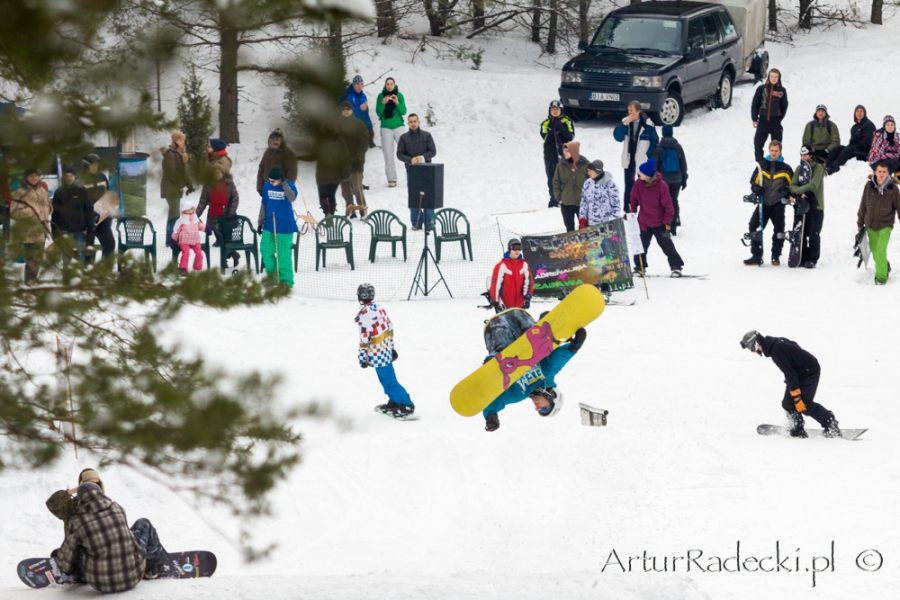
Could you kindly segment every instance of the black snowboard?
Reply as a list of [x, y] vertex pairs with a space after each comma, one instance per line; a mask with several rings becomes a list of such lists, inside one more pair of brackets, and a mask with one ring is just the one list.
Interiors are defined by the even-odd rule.
[[[801, 198], [796, 198], [794, 205], [794, 223], [793, 228], [788, 234], [788, 238], [790, 245], [790, 249], [788, 263], [789, 268], [796, 268], [800, 266], [802, 261], [802, 256], [805, 221], [805, 217], [810, 208], [809, 203], [805, 200]], [[808, 184], [811, 178], [811, 165], [805, 161], [801, 161], [796, 173], [795, 178], [796, 185], [800, 186]]]
[[[782, 426], [767, 424], [762, 424], [757, 427], [758, 434], [766, 436], [777, 435], [788, 437], [790, 429]], [[842, 439], [850, 441], [858, 439], [868, 429], [841, 429]], [[805, 429], [810, 438], [818, 437], [822, 437], [823, 429]]]
[[[191, 551], [178, 553], [168, 553], [166, 562], [159, 576], [160, 579], [182, 579], [208, 577], [213, 575], [217, 566], [216, 556], [212, 552], [204, 551]], [[54, 558], [32, 558], [21, 561], [17, 568], [17, 572], [23, 583], [33, 588], [43, 588], [53, 584], [72, 584], [77, 583], [74, 578], [61, 572]]]

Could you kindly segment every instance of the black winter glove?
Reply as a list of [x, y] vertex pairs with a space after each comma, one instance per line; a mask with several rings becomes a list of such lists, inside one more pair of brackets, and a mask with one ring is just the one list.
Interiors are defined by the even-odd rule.
[[187, 196], [188, 195], [192, 194], [195, 191], [193, 187], [189, 186], [188, 185], [186, 192]]
[[369, 366], [368, 362], [364, 362], [360, 364], [361, 368], [365, 369], [366, 368]]
[[686, 179], [684, 180], [683, 180], [680, 187], [682, 191], [686, 189], [687, 185], [687, 183]]
[[396, 360], [400, 357], [399, 356], [396, 350], [394, 349], [392, 349], [392, 360]]
[[525, 295], [523, 299], [522, 308], [525, 309], [529, 309], [532, 297], [531, 295]]
[[257, 234], [262, 235], [264, 230], [264, 226], [263, 225], [259, 225], [257, 230]]
[[761, 186], [757, 185], [753, 184], [755, 185], [751, 185], [751, 190], [754, 194], [758, 195], [762, 195], [764, 192], [764, 188]]

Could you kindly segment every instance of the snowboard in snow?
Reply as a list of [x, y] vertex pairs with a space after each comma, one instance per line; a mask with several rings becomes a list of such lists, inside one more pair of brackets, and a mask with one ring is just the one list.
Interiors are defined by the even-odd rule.
[[[761, 435], [767, 436], [776, 435], [789, 437], [790, 428], [781, 426], [768, 424], [762, 424], [757, 427], [757, 432]], [[841, 429], [842, 439], [850, 441], [858, 439], [868, 429]], [[809, 438], [822, 437], [823, 429], [806, 429]]]
[[374, 408], [374, 412], [386, 416], [395, 420], [404, 421], [412, 421], [419, 420], [420, 416], [415, 414], [403, 417], [396, 417], [390, 414], [380, 411], [378, 407], [382, 405], [378, 405]]
[[563, 341], [573, 336], [577, 329], [586, 326], [602, 314], [605, 304], [602, 293], [594, 285], [582, 284], [575, 288], [552, 310], [514, 341], [454, 387], [450, 395], [450, 402], [455, 411], [462, 416], [475, 416], [534, 366], [546, 357]]
[[[166, 561], [158, 579], [182, 579], [208, 577], [213, 575], [217, 566], [216, 556], [212, 552], [204, 551], [191, 551], [176, 553], [168, 553]], [[52, 584], [72, 584], [76, 583], [73, 577], [65, 574], [60, 571], [55, 559], [51, 558], [32, 558], [21, 561], [17, 567], [17, 572], [23, 583], [30, 587], [37, 589], [46, 587]]]
[[[682, 274], [680, 279], [707, 279], [709, 276], [709, 274]], [[679, 277], [671, 277], [671, 275], [659, 274], [647, 274], [646, 277], [651, 278], [679, 279]]]
[[870, 256], [870, 252], [867, 233], [866, 232], [866, 227], [863, 227], [858, 233], [855, 239], [854, 251], [854, 256], [858, 258], [857, 268], [864, 265], [867, 269]]

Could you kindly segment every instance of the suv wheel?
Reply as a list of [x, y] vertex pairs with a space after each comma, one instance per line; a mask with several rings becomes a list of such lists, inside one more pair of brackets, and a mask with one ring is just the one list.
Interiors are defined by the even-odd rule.
[[733, 77], [729, 71], [723, 71], [717, 90], [716, 97], [717, 103], [719, 108], [726, 109], [730, 107], [731, 105], [733, 94]]
[[650, 116], [657, 125], [663, 125], [680, 126], [684, 117], [684, 103], [680, 95], [676, 91], [669, 90], [661, 108], [659, 112], [653, 113]]
[[570, 107], [566, 106], [564, 109], [564, 114], [574, 121], [576, 122], [588, 120], [595, 116], [596, 112], [592, 110], [588, 109]]

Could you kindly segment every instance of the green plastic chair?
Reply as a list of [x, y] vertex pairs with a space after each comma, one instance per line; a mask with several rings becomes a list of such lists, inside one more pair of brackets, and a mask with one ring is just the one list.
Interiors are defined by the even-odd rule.
[[[319, 271], [319, 260], [321, 255], [322, 268], [326, 267], [326, 250], [331, 249], [343, 248], [346, 252], [347, 260], [351, 266], [351, 270], [355, 270], [352, 240], [352, 223], [345, 217], [331, 214], [317, 224], [316, 229], [317, 234], [316, 243], [316, 270]], [[349, 231], [345, 240], [344, 229]]]
[[[166, 242], [172, 250], [173, 256], [173, 262], [178, 263], [181, 250], [177, 242], [172, 241], [172, 235], [175, 223], [178, 219], [176, 218], [167, 220], [166, 235]], [[213, 237], [213, 231], [206, 229], [204, 239], [201, 245], [202, 250], [206, 258], [207, 269], [211, 269], [211, 245], [210, 238]]]
[[[441, 258], [442, 243], [447, 242], [459, 242], [461, 246], [463, 260], [466, 260], [466, 246], [468, 246], [469, 260], [474, 261], [472, 252], [471, 235], [471, 228], [469, 222], [463, 213], [457, 209], [449, 208], [444, 208], [435, 212], [434, 216], [435, 228], [435, 262], [440, 262]], [[461, 219], [465, 224], [465, 233], [460, 231], [459, 222]], [[440, 234], [438, 234], [438, 226], [440, 226]]]
[[295, 273], [298, 272], [299, 264], [299, 248], [301, 236], [302, 235], [301, 230], [302, 226], [298, 224], [298, 229], [294, 236], [294, 240], [291, 247], [292, 253], [293, 251], [294, 269]]
[[[117, 269], [121, 271], [123, 256], [127, 250], [142, 250], [147, 258], [152, 257], [152, 269], [155, 274], [157, 270], [157, 234], [151, 221], [143, 217], [122, 217], [117, 224], [118, 245], [117, 260]], [[144, 244], [145, 232], [148, 227], [153, 237], [150, 244]]]
[[[260, 274], [258, 235], [250, 220], [246, 217], [240, 215], [236, 215], [230, 218], [220, 217], [216, 224], [216, 229], [219, 233], [221, 242], [220, 253], [220, 267], [224, 273], [227, 269], [227, 257], [233, 252], [244, 252], [246, 264], [250, 264], [251, 254], [254, 260], [255, 273]], [[244, 235], [245, 228], [252, 234], [252, 241], [245, 241]]]
[[[398, 217], [389, 211], [385, 210], [376, 210], [366, 216], [366, 222], [371, 230], [371, 239], [369, 253], [369, 261], [374, 263], [378, 243], [391, 243], [392, 249], [392, 257], [396, 258], [396, 245], [400, 241], [403, 252], [403, 260], [407, 261], [407, 226], [400, 221]], [[396, 222], [401, 228], [401, 234], [398, 236], [392, 235], [392, 224]]]

